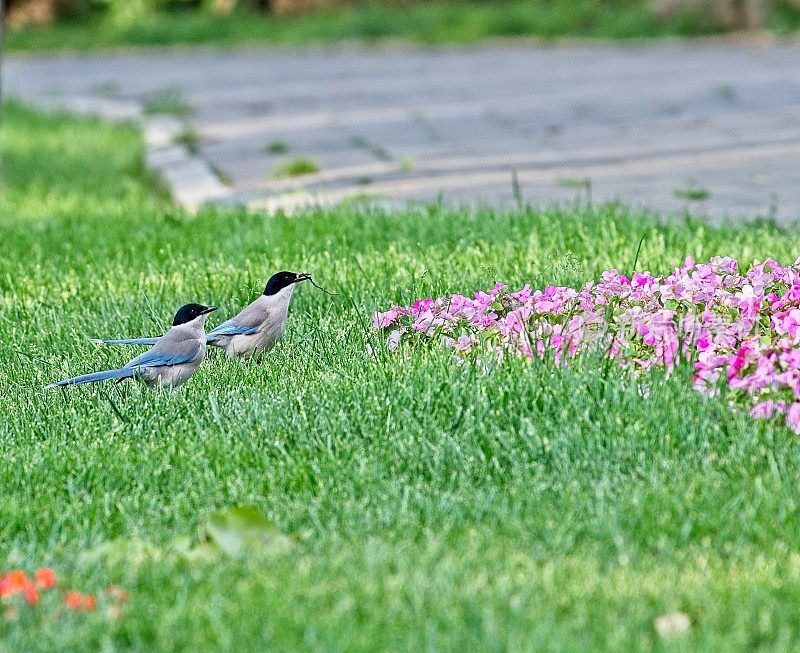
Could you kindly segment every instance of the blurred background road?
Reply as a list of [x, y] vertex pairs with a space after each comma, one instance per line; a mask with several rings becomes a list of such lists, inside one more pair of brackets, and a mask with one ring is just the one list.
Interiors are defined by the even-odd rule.
[[152, 52], [121, 55], [13, 57], [6, 66], [8, 92], [34, 104], [55, 96], [97, 97], [138, 101], [151, 111], [182, 115], [191, 127], [184, 135], [230, 184], [233, 198], [256, 206], [289, 204], [310, 198], [324, 203], [357, 196], [394, 201], [443, 199], [450, 202], [505, 204], [515, 201], [514, 173], [524, 199], [537, 203], [585, 198], [621, 201], [667, 213], [686, 209], [711, 216], [774, 215], [781, 219], [800, 218], [800, 48], [771, 46], [694, 45], [635, 47], [482, 47], [470, 49], [370, 51], [320, 50], [305, 52]]

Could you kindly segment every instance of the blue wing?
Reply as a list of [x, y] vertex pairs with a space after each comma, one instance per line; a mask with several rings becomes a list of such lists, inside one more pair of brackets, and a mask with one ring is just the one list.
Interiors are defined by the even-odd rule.
[[211, 338], [217, 336], [248, 335], [257, 333], [259, 330], [259, 326], [244, 326], [236, 323], [234, 318], [219, 325], [207, 334], [207, 338]]
[[208, 335], [246, 335], [258, 333], [259, 327], [257, 326], [244, 326], [237, 324], [234, 320], [230, 320], [221, 324], [208, 333]]
[[197, 353], [178, 354], [166, 352], [150, 350], [135, 358], [124, 366], [126, 368], [144, 368], [149, 367], [172, 366], [190, 362], [195, 359]]

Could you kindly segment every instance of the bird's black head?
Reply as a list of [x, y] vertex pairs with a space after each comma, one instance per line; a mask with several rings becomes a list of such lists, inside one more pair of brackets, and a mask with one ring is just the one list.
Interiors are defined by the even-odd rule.
[[173, 326], [176, 326], [187, 323], [202, 315], [207, 314], [216, 310], [216, 307], [210, 307], [195, 303], [191, 303], [183, 306], [178, 310], [174, 317]]
[[297, 273], [286, 271], [282, 271], [274, 274], [269, 280], [264, 290], [263, 294], [267, 296], [274, 295], [286, 287], [298, 282], [310, 279], [310, 275], [305, 273]]

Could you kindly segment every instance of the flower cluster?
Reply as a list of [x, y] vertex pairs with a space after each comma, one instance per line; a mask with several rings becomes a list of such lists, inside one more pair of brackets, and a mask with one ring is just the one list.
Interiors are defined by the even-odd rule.
[[52, 589], [56, 583], [54, 571], [48, 568], [42, 568], [37, 571], [32, 579], [22, 570], [16, 570], [0, 575], [0, 600], [18, 595], [24, 598], [28, 605], [36, 605], [39, 601], [39, 591]]
[[[12, 620], [18, 617], [17, 602], [33, 607], [39, 604], [41, 591], [55, 590], [57, 584], [56, 573], [51, 568], [42, 568], [37, 570], [32, 578], [23, 570], [15, 570], [0, 574], [0, 603], [6, 606], [4, 613], [6, 618]], [[61, 603], [65, 609], [73, 611], [94, 611], [97, 606], [97, 599], [94, 595], [73, 591], [67, 591], [63, 596]], [[106, 598], [109, 603], [109, 616], [115, 616], [119, 615], [119, 606], [127, 601], [127, 596], [125, 591], [115, 586], [111, 586], [105, 592]]]
[[740, 271], [737, 260], [719, 256], [699, 265], [688, 255], [681, 266], [663, 278], [644, 271], [627, 276], [614, 269], [604, 272], [598, 281], [589, 281], [579, 288], [551, 286], [535, 290], [528, 285], [512, 293], [503, 283], [469, 297], [460, 294], [416, 301], [411, 306], [397, 306], [373, 315], [373, 326], [388, 333], [388, 348], [395, 351], [406, 343], [425, 341], [449, 348], [462, 358], [472, 355], [489, 355], [501, 362], [506, 356], [551, 357], [558, 365], [594, 347], [625, 366], [641, 370], [660, 366], [671, 373], [679, 363], [692, 365], [695, 388], [713, 396], [726, 389], [733, 401], [748, 408], [754, 418], [770, 418], [781, 414], [790, 428], [800, 434], [800, 259], [785, 267], [770, 259]]

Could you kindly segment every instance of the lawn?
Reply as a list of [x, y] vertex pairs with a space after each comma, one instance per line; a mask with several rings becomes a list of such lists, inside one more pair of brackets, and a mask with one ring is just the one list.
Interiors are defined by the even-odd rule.
[[[664, 273], [691, 253], [700, 260], [715, 254], [795, 260], [800, 233], [764, 222], [715, 228], [694, 221], [663, 224], [614, 206], [469, 212], [434, 206], [395, 213], [341, 208], [285, 218], [210, 209], [192, 217], [171, 205], [141, 167], [142, 141], [134, 130], [64, 117], [44, 118], [14, 104], [4, 106], [0, 281], [0, 408], [0, 569], [54, 567], [60, 586], [96, 593], [115, 583], [128, 591], [128, 603], [114, 619], [104, 610], [63, 614], [45, 601], [33, 611], [22, 605], [16, 621], [0, 616], [0, 650], [520, 650], [635, 649], [796, 650], [800, 636], [799, 439], [783, 426], [755, 420], [691, 389], [686, 369], [667, 379], [658, 371], [638, 380], [589, 356], [566, 368], [514, 359], [487, 373], [434, 349], [405, 360], [386, 351], [369, 329], [370, 312], [426, 295], [486, 288], [496, 281], [577, 284], [612, 266], [629, 271], [644, 235], [637, 267]], [[270, 273], [282, 268], [309, 271], [335, 298], [306, 285], [297, 290], [285, 340], [261, 362], [228, 362], [216, 350], [180, 393], [159, 393], [134, 384], [47, 391], [42, 386], [66, 375], [124, 364], [133, 350], [96, 347], [87, 338], [148, 334], [166, 327], [178, 305], [192, 300], [220, 305], [212, 325], [257, 294]], [[210, 514], [237, 505], [254, 506], [275, 525], [266, 542], [230, 555], [198, 542]], [[689, 632], [661, 641], [653, 620], [674, 610], [691, 617]]]
[[[31, 27], [9, 31], [5, 46], [12, 51], [60, 50], [65, 49], [91, 50], [112, 47], [207, 44], [226, 47], [245, 44], [288, 45], [357, 41], [403, 40], [425, 44], [474, 43], [486, 38], [527, 37], [550, 39], [569, 37], [616, 39], [695, 36], [726, 32], [722, 19], [700, 6], [693, 11], [683, 10], [667, 17], [654, 15], [651, 0], [518, 0], [492, 1], [470, 0], [429, 0], [409, 3], [371, 2], [357, 6], [321, 11], [297, 17], [279, 17], [239, 9], [223, 17], [207, 10], [161, 12], [143, 9], [143, 5], [109, 2], [107, 10], [57, 22], [54, 27]], [[776, 0], [765, 27], [780, 35], [800, 29], [800, 10], [789, 0]]]

